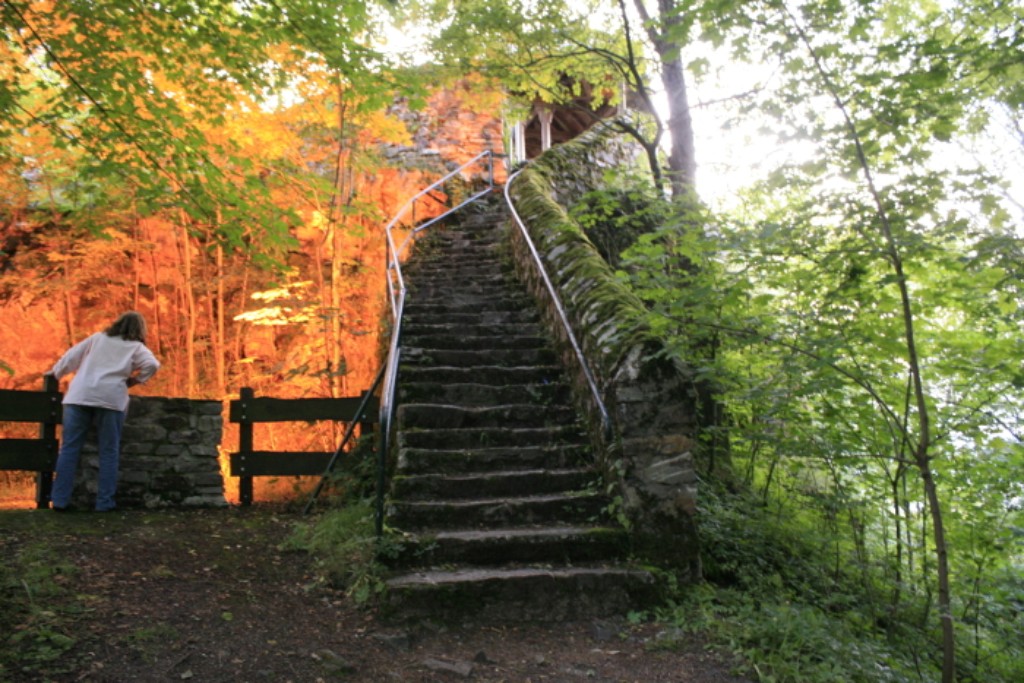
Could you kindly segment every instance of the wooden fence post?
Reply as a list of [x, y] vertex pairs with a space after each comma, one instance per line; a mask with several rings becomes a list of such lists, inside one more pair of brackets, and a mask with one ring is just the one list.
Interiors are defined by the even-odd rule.
[[[240, 391], [240, 402], [241, 414], [239, 422], [239, 456], [244, 464], [246, 457], [252, 454], [254, 443], [253, 433], [254, 429], [253, 424], [249, 417], [248, 411], [249, 405], [254, 397], [254, 390], [250, 387], [243, 387]], [[242, 474], [239, 478], [239, 501], [242, 506], [248, 506], [252, 504], [253, 498], [253, 476]]]
[[[50, 412], [47, 420], [41, 423], [39, 437], [47, 443], [52, 450], [57, 448], [56, 434], [57, 426], [60, 422], [61, 414], [59, 383], [53, 375], [43, 375], [43, 391], [50, 394]], [[52, 490], [53, 478], [53, 471], [38, 471], [36, 477], [36, 503], [37, 509], [44, 509], [49, 507]], [[57, 453], [51, 453], [54, 462], [56, 462]]]

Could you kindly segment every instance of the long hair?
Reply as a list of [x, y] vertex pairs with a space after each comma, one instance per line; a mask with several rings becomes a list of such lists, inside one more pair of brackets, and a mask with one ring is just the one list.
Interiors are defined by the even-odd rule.
[[105, 330], [105, 334], [114, 337], [120, 337], [126, 340], [133, 341], [138, 341], [145, 343], [147, 328], [145, 320], [141, 314], [135, 311], [129, 311], [124, 313], [112, 324]]

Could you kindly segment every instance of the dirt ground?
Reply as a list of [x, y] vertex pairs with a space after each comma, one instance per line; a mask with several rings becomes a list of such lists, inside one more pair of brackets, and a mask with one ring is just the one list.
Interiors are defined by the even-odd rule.
[[[42, 681], [141, 682], [147, 681], [440, 682], [454, 681], [536, 683], [542, 682], [741, 683], [720, 657], [656, 624], [629, 625], [624, 619], [555, 624], [403, 626], [387, 622], [317, 580], [311, 560], [303, 553], [281, 549], [298, 515], [281, 509], [256, 506], [248, 509], [56, 513], [49, 511], [0, 511], [0, 553], [5, 561], [38, 546], [41, 538], [59, 560], [49, 596], [32, 596], [33, 605], [43, 608], [33, 617], [26, 613], [6, 639], [33, 628], [37, 656], [0, 670], [11, 682]], [[40, 620], [50, 617], [52, 643], [60, 645], [60, 656], [48, 661], [39, 656]]]

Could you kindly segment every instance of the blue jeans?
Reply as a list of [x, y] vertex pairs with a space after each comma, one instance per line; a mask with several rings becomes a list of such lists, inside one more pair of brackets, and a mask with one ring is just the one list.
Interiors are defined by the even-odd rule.
[[56, 465], [56, 474], [51, 496], [53, 506], [59, 508], [67, 507], [70, 503], [81, 449], [91, 426], [95, 424], [97, 429], [99, 458], [99, 470], [95, 510], [106, 511], [116, 508], [115, 496], [117, 487], [121, 433], [125, 417], [125, 412], [96, 407], [71, 404], [65, 404], [63, 408], [62, 441]]

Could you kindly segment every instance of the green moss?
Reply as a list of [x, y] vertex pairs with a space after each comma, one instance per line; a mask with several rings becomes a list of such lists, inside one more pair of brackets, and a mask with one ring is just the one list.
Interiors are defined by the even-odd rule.
[[544, 159], [523, 172], [513, 184], [511, 190], [517, 209], [522, 217], [553, 281], [572, 317], [578, 335], [592, 362], [597, 362], [599, 375], [609, 376], [629, 351], [637, 345], [656, 341], [644, 322], [644, 305], [615, 275], [605, 260], [564, 208], [553, 199], [554, 191], [550, 178], [559, 176]]

